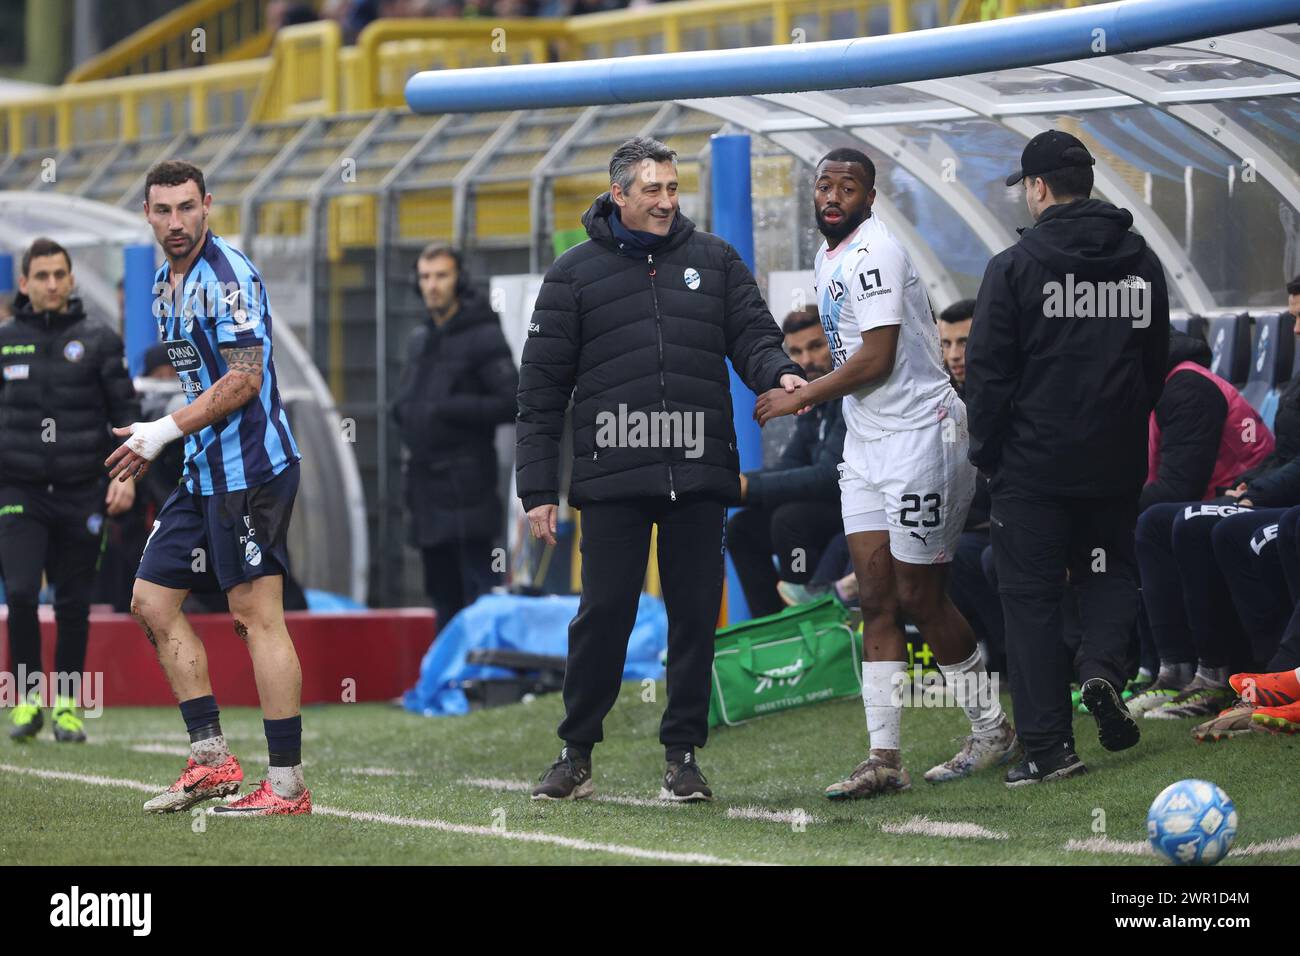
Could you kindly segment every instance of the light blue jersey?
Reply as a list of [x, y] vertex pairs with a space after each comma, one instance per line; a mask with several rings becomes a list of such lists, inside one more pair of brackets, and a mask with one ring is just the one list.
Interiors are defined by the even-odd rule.
[[160, 337], [181, 380], [187, 402], [193, 402], [228, 371], [221, 347], [258, 347], [262, 350], [263, 374], [260, 394], [246, 405], [185, 439], [185, 480], [189, 491], [207, 495], [238, 491], [266, 483], [301, 458], [280, 400], [272, 351], [272, 318], [268, 295], [258, 271], [241, 252], [210, 231], [184, 282], [184, 291], [172, 290], [170, 264], [166, 264], [155, 274], [155, 314], [159, 323]]

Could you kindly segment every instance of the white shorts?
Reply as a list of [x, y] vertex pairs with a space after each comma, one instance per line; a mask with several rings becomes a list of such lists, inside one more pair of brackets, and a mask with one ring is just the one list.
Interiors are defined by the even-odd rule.
[[947, 408], [945, 417], [929, 426], [891, 433], [867, 442], [847, 434], [839, 473], [843, 522], [846, 535], [866, 531], [889, 531], [891, 556], [910, 565], [951, 562], [975, 491], [977, 469], [967, 460], [969, 441], [965, 406], [958, 397]]

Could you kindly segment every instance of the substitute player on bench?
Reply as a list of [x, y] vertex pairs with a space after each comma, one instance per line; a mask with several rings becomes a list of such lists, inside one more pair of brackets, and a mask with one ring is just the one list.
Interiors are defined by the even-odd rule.
[[827, 788], [829, 799], [866, 797], [911, 787], [899, 753], [902, 694], [907, 665], [905, 637], [896, 620], [899, 609], [910, 618], [936, 655], [945, 678], [971, 722], [972, 732], [957, 755], [924, 774], [930, 782], [953, 780], [1011, 759], [1019, 750], [1014, 729], [990, 689], [970, 626], [946, 595], [945, 581], [975, 488], [975, 469], [966, 460], [968, 441], [965, 410], [943, 366], [936, 324], [922, 282], [900, 245], [873, 214], [875, 169], [870, 159], [858, 150], [842, 148], [829, 151], [816, 170], [814, 212], [826, 241], [816, 255], [815, 269], [819, 311], [831, 346], [834, 371], [792, 393], [772, 389], [759, 398], [754, 413], [760, 424], [809, 404], [843, 398], [847, 433], [840, 481], [843, 524], [860, 589], [864, 642], [863, 693], [871, 751], [846, 779]]
[[269, 752], [268, 779], [241, 800], [216, 807], [217, 812], [241, 815], [305, 814], [312, 811], [301, 768], [300, 665], [283, 617], [283, 580], [288, 567], [286, 536], [299, 481], [299, 454], [280, 401], [272, 355], [272, 314], [260, 274], [243, 254], [207, 229], [211, 202], [201, 170], [185, 161], [165, 161], [150, 169], [146, 179], [144, 211], [168, 260], [154, 278], [160, 334], [181, 379], [188, 405], [163, 418], [114, 431], [131, 437], [107, 460], [111, 478], [139, 480], [165, 445], [186, 435], [184, 479], [160, 510], [137, 573], [131, 608], [154, 648], [178, 702], [191, 739], [191, 758], [177, 782], [144, 805], [147, 812], [179, 811], [203, 800], [237, 793], [242, 781], [241, 767], [226, 745], [208, 675], [205, 650], [180, 610], [190, 590], [223, 590], [227, 596], [236, 632], [249, 648], [259, 692]]

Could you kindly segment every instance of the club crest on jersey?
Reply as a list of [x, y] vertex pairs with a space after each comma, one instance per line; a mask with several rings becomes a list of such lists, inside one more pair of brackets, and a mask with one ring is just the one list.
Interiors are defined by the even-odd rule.
[[87, 530], [92, 535], [99, 535], [103, 526], [103, 515], [97, 513], [89, 516], [86, 523]]
[[66, 359], [71, 362], [78, 362], [85, 356], [85, 347], [80, 341], [75, 339], [68, 342], [63, 350], [63, 354]]
[[254, 567], [259, 566], [262, 560], [262, 554], [260, 549], [254, 541], [250, 540], [246, 543], [245, 552], [245, 561], [249, 566]]
[[699, 272], [693, 268], [688, 267], [684, 273], [684, 281], [688, 288], [692, 290], [697, 290], [701, 283], [701, 276]]
[[846, 286], [838, 279], [831, 279], [828, 285], [828, 290], [833, 301], [839, 301], [846, 293]]

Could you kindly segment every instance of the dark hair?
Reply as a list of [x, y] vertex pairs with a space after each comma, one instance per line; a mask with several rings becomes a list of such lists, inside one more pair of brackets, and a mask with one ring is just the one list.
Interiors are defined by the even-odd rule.
[[1300, 275], [1298, 275], [1288, 283], [1287, 282], [1286, 289], [1288, 296], [1295, 295], [1300, 295]]
[[1092, 166], [1072, 166], [1045, 172], [1033, 178], [1041, 178], [1057, 200], [1090, 198], [1094, 184], [1094, 174]]
[[422, 249], [417, 258], [417, 269], [419, 261], [425, 261], [444, 256], [451, 258], [455, 263], [458, 273], [462, 271], [462, 259], [460, 253], [450, 245], [436, 241], [428, 244]]
[[784, 335], [790, 335], [815, 325], [820, 326], [820, 320], [816, 305], [809, 305], [803, 309], [790, 312], [784, 319], [782, 323], [782, 331]]
[[67, 262], [69, 272], [72, 267], [70, 255], [64, 247], [52, 239], [42, 237], [34, 240], [24, 252], [21, 259], [21, 274], [26, 278], [29, 274], [30, 263], [33, 258], [53, 255], [62, 254]]
[[939, 320], [948, 323], [957, 323], [973, 318], [976, 302], [972, 299], [962, 299], [948, 306], [939, 314]]
[[201, 169], [188, 161], [180, 160], [166, 160], [158, 163], [149, 169], [146, 177], [144, 193], [145, 201], [148, 202], [150, 191], [153, 186], [178, 186], [190, 181], [196, 182], [201, 200], [207, 193], [204, 175]]
[[638, 171], [647, 159], [655, 163], [670, 162], [676, 167], [676, 152], [660, 141], [646, 137], [636, 137], [623, 142], [612, 155], [609, 165], [610, 186], [617, 183], [625, 194], [631, 189]]
[[819, 167], [827, 161], [839, 162], [856, 163], [862, 166], [867, 175], [867, 181], [863, 184], [869, 189], [873, 188], [876, 176], [876, 170], [873, 162], [866, 154], [856, 148], [848, 147], [838, 147], [831, 150], [820, 159], [817, 165]]

